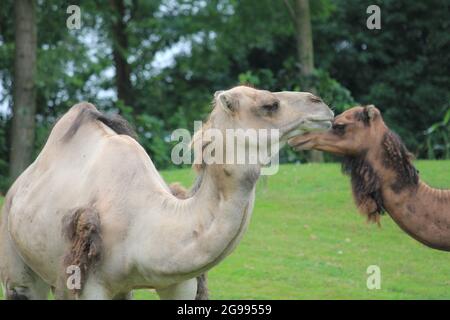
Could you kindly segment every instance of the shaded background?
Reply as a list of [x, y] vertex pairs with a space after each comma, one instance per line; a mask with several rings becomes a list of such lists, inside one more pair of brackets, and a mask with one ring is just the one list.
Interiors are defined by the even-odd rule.
[[[173, 145], [169, 140], [170, 132], [179, 127], [193, 130], [193, 121], [203, 119], [210, 111], [210, 101], [215, 90], [225, 89], [240, 83], [247, 83], [267, 90], [310, 90], [321, 96], [337, 113], [356, 104], [374, 104], [381, 109], [388, 125], [400, 134], [410, 150], [419, 158], [450, 158], [450, 37], [450, 0], [409, 1], [405, 0], [244, 0], [214, 0], [208, 1], [158, 0], [62, 1], [2, 0], [0, 10], [0, 188], [4, 193], [10, 183], [34, 158], [42, 147], [55, 120], [76, 102], [87, 100], [106, 112], [119, 112], [132, 123], [138, 132], [140, 141], [159, 169], [171, 168], [170, 151]], [[71, 31], [66, 27], [67, 7], [73, 3], [81, 7], [81, 29]], [[376, 3], [381, 9], [381, 30], [370, 30], [366, 27], [367, 7]], [[323, 161], [323, 156], [298, 154], [286, 149], [281, 153], [281, 162]], [[334, 160], [326, 154], [325, 161]]]

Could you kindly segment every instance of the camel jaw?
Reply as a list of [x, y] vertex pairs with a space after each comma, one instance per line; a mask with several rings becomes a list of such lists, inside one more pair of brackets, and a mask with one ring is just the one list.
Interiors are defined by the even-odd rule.
[[309, 144], [311, 141], [312, 137], [308, 134], [303, 134], [305, 135], [299, 135], [292, 137], [288, 140], [288, 144], [293, 148], [298, 151], [301, 150], [309, 150], [311, 149], [311, 145]]
[[302, 119], [299, 124], [290, 130], [287, 130], [283, 135], [284, 140], [289, 140], [295, 137], [302, 136], [305, 134], [315, 132], [324, 132], [330, 129], [332, 125], [332, 121], [327, 118], [323, 119], [317, 118], [318, 119], [311, 118], [309, 119]]

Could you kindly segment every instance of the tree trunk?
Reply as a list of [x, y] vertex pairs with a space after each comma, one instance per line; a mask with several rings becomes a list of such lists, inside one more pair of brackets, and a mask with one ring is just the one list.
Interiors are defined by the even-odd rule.
[[[295, 14], [296, 42], [298, 59], [300, 67], [300, 74], [301, 78], [307, 78], [311, 76], [314, 70], [314, 60], [313, 41], [311, 23], [309, 0], [295, 0]], [[314, 162], [323, 162], [323, 153], [319, 151], [313, 150], [309, 152], [308, 157], [309, 161]], [[304, 91], [309, 91], [315, 93], [315, 89], [312, 87], [304, 87]]]
[[309, 0], [296, 0], [296, 40], [298, 59], [300, 66], [300, 74], [305, 77], [309, 76], [313, 73], [314, 67], [314, 57], [313, 48], [312, 33], [310, 15]]
[[37, 30], [35, 14], [35, 4], [33, 0], [17, 0], [14, 2], [15, 28], [15, 46], [13, 94], [13, 114], [12, 123], [10, 161], [10, 177], [14, 179], [31, 163], [33, 154], [35, 134], [36, 92], [35, 80], [36, 68], [37, 34]]
[[110, 0], [111, 7], [115, 16], [115, 20], [113, 20], [112, 29], [111, 31], [113, 44], [113, 56], [116, 72], [115, 77], [118, 99], [123, 101], [125, 105], [132, 106], [132, 87], [130, 77], [130, 66], [127, 61], [127, 55], [129, 47], [128, 44], [128, 37], [126, 32], [125, 11], [125, 5], [123, 0]]

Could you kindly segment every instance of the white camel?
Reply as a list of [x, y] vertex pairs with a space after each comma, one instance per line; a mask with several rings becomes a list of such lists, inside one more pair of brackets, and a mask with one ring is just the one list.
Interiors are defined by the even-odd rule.
[[[200, 166], [196, 185], [187, 199], [180, 199], [173, 195], [142, 147], [129, 135], [124, 121], [103, 115], [90, 103], [80, 103], [71, 108], [56, 124], [39, 156], [19, 177], [6, 195], [0, 226], [0, 273], [6, 299], [46, 299], [50, 288], [54, 288], [56, 299], [104, 299], [127, 298], [133, 289], [154, 288], [162, 299], [194, 299], [197, 289], [197, 277], [219, 263], [237, 246], [248, 224], [253, 208], [256, 182], [260, 174], [261, 164], [204, 164]], [[282, 142], [302, 130], [327, 129], [334, 114], [321, 100], [310, 93], [290, 92], [275, 93], [241, 86], [215, 94], [214, 108], [205, 127], [219, 129], [279, 129]], [[80, 286], [71, 278], [79, 267]]]

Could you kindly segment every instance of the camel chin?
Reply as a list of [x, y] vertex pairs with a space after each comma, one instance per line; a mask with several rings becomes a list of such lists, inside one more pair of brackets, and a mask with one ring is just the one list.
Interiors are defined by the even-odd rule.
[[288, 141], [292, 138], [299, 136], [301, 136], [306, 133], [307, 133], [307, 131], [300, 129], [296, 129], [292, 131], [287, 134], [286, 133], [285, 139]]

